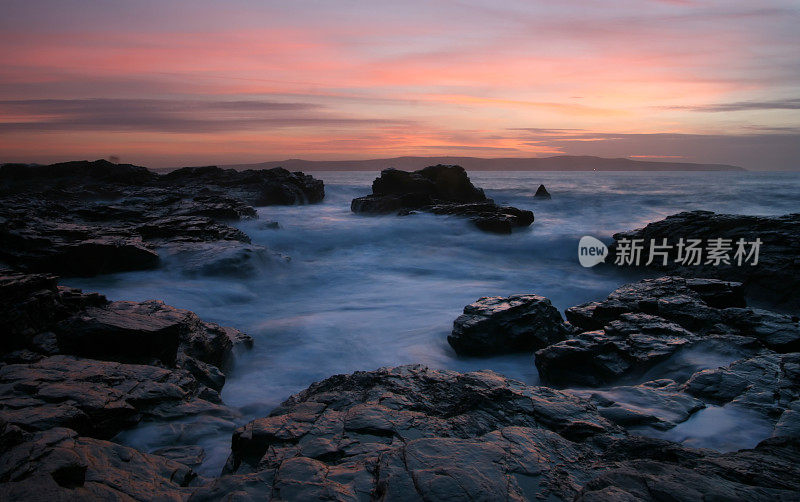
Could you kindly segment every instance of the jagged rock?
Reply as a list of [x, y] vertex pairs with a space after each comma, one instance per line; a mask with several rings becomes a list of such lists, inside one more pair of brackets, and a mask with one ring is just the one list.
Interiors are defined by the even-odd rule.
[[483, 190], [474, 186], [461, 166], [436, 165], [412, 172], [401, 171], [396, 169], [386, 169], [382, 171], [380, 177], [374, 180], [371, 195], [352, 199], [351, 210], [356, 213], [373, 214], [407, 214], [414, 210], [419, 210], [442, 214], [466, 216], [481, 230], [497, 233], [511, 233], [513, 228], [529, 226], [534, 221], [533, 212], [510, 207], [500, 207], [485, 196]]
[[[649, 257], [650, 242], [653, 238], [659, 245], [666, 237], [668, 244], [676, 246], [679, 239], [702, 239], [704, 244], [709, 239], [732, 239], [731, 264], [705, 264], [705, 255], [701, 265], [676, 265], [677, 248], [671, 249], [667, 266], [663, 266], [661, 260], [655, 260], [651, 267], [674, 274], [696, 277], [711, 277], [742, 282], [749, 293], [760, 300], [791, 311], [800, 306], [800, 261], [796, 260], [800, 252], [800, 213], [777, 216], [750, 216], [712, 213], [708, 211], [692, 211], [679, 213], [649, 224], [644, 228], [614, 235], [615, 242], [609, 247], [609, 259], [605, 261], [612, 264], [617, 254], [618, 242], [622, 239], [643, 239], [642, 257]], [[738, 238], [750, 242], [758, 238], [761, 242], [757, 266], [751, 266], [752, 260], [740, 266], [733, 259]]]
[[323, 182], [310, 176], [279, 169], [241, 172], [216, 168], [186, 168], [160, 177], [144, 168], [99, 162], [77, 162], [38, 167], [17, 165], [5, 166], [0, 172], [0, 259], [11, 265], [30, 270], [81, 276], [153, 268], [162, 263], [156, 250], [169, 246], [217, 242], [245, 247], [251, 243], [249, 237], [224, 222], [257, 217], [257, 213], [249, 204], [290, 204], [321, 201], [324, 195]]
[[76, 432], [65, 428], [56, 428], [27, 435], [22, 441], [0, 454], [0, 499], [50, 502], [60, 500], [185, 500], [195, 485], [202, 481], [188, 466], [156, 455], [149, 455], [121, 445], [106, 441], [78, 436]]
[[608, 501], [650, 501], [743, 500], [754, 501], [797, 500], [800, 488], [800, 444], [796, 439], [780, 438], [765, 440], [754, 449], [722, 454], [707, 451], [682, 448], [672, 443], [642, 438], [620, 439], [608, 447], [608, 453], [602, 461], [605, 467], [596, 478], [587, 483], [574, 500], [581, 502]]
[[540, 184], [535, 193], [534, 197], [538, 199], [542, 199], [547, 200], [551, 199], [551, 196], [543, 184]]
[[594, 456], [591, 438], [598, 434], [613, 435], [620, 432], [597, 414], [592, 406], [572, 395], [542, 387], [528, 387], [488, 371], [462, 374], [417, 366], [407, 366], [331, 377], [290, 398], [267, 418], [258, 419], [235, 431], [227, 475], [194, 493], [191, 500], [214, 500], [235, 492], [250, 498], [283, 499], [329, 498], [338, 500], [376, 498], [412, 500], [474, 498], [520, 499], [548, 495], [558, 498], [572, 497], [587, 477], [581, 466]]
[[800, 401], [800, 353], [781, 354], [767, 353], [750, 358], [736, 361], [725, 367], [703, 370], [693, 375], [686, 383], [684, 387], [686, 393], [714, 403], [739, 407], [754, 411], [777, 426], [780, 421], [780, 435], [797, 435], [799, 431], [795, 428], [797, 406]]
[[657, 279], [648, 279], [620, 287], [601, 302], [593, 302], [567, 309], [566, 315], [571, 324], [585, 331], [566, 340], [549, 346], [536, 352], [536, 364], [543, 379], [557, 385], [582, 385], [597, 386], [612, 383], [623, 377], [640, 375], [650, 368], [688, 348], [708, 350], [734, 359], [751, 356], [764, 348], [782, 351], [793, 350], [800, 339], [800, 326], [791, 316], [744, 307], [741, 284], [716, 280], [664, 277]]
[[647, 426], [659, 429], [668, 429], [687, 420], [692, 414], [706, 407], [704, 402], [683, 392], [681, 386], [671, 379], [648, 381], [640, 385], [612, 387], [606, 390], [572, 390], [574, 394], [587, 398], [598, 407], [600, 415], [623, 427], [636, 427]]
[[[725, 454], [687, 447], [664, 440], [625, 434], [598, 414], [593, 405], [571, 393], [521, 384], [487, 371], [462, 374], [409, 366], [331, 377], [290, 398], [267, 418], [258, 419], [235, 431], [225, 475], [191, 493], [193, 502], [237, 497], [246, 500], [536, 500], [691, 500], [704, 499], [791, 500], [800, 492], [800, 446], [796, 439], [774, 438], [763, 442], [754, 449]], [[651, 382], [652, 394], [640, 386], [641, 392], [622, 392], [627, 401], [659, 403], [655, 414], [640, 415], [678, 420], [700, 401], [678, 393], [676, 382]], [[669, 410], [670, 403], [679, 403], [680, 410]]]
[[26, 274], [7, 269], [0, 269], [0, 314], [4, 321], [4, 328], [0, 338], [0, 354], [25, 349], [37, 351], [37, 347], [47, 335], [48, 330], [58, 322], [88, 307], [105, 305], [107, 301], [103, 296], [96, 293], [85, 294], [76, 289], [59, 286], [57, 276], [49, 274]]
[[562, 340], [571, 332], [558, 311], [551, 303], [549, 299], [536, 295], [513, 295], [507, 298], [497, 297], [484, 297], [464, 308], [464, 313], [455, 320], [452, 332], [448, 337], [448, 342], [458, 354], [477, 356], [511, 352], [533, 351]]
[[173, 186], [192, 186], [206, 188], [210, 186], [224, 189], [228, 193], [234, 194], [244, 202], [257, 206], [279, 204], [288, 205], [320, 202], [324, 197], [324, 187], [323, 182], [301, 172], [292, 173], [282, 168], [237, 171], [233, 169], [222, 169], [215, 166], [189, 167], [176, 170], [161, 176], [160, 181], [165, 184]]
[[179, 369], [172, 370], [155, 366], [126, 364], [77, 358], [72, 356], [55, 355], [29, 364], [10, 364], [0, 367], [0, 418], [25, 430], [36, 431], [57, 427], [68, 427], [91, 437], [109, 438], [124, 429], [134, 425], [144, 418], [161, 420], [200, 413], [231, 414], [226, 408], [198, 397], [202, 395], [219, 401], [218, 395], [198, 382], [189, 372]]

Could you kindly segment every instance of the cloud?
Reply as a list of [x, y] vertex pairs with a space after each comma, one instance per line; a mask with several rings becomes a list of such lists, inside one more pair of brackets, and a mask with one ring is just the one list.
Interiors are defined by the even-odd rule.
[[407, 121], [352, 117], [326, 111], [321, 106], [309, 103], [243, 100], [224, 101], [142, 99], [48, 99], [44, 100], [12, 100], [0, 101], [0, 130], [13, 132], [30, 131], [74, 131], [78, 130], [127, 131], [140, 131], [174, 133], [208, 133], [234, 131], [265, 130], [292, 127], [334, 126], [342, 127], [409, 124]]
[[694, 106], [679, 106], [661, 107], [666, 109], [685, 110], [699, 112], [728, 112], [741, 111], [764, 110], [800, 110], [800, 97], [793, 99], [789, 99], [765, 101], [744, 101]]

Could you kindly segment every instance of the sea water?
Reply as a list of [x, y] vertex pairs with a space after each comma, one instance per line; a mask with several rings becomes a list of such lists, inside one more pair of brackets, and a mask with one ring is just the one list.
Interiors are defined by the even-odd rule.
[[[775, 215], [800, 211], [800, 175], [792, 173], [719, 172], [700, 173], [586, 172], [472, 172], [470, 178], [498, 203], [534, 211], [535, 224], [506, 236], [480, 232], [463, 217], [416, 214], [405, 216], [365, 216], [351, 213], [350, 200], [370, 193], [374, 172], [320, 172], [313, 175], [324, 180], [326, 195], [323, 203], [303, 206], [275, 206], [258, 208], [259, 219], [236, 223], [255, 243], [287, 258], [269, 257], [244, 276], [188, 273], [175, 258], [156, 270], [63, 281], [68, 285], [101, 292], [113, 300], [163, 299], [167, 304], [195, 311], [202, 319], [238, 328], [254, 337], [254, 349], [239, 355], [222, 393], [223, 400], [242, 414], [235, 422], [207, 420], [202, 427], [192, 425], [192, 419], [176, 424], [147, 424], [124, 434], [118, 439], [148, 451], [174, 442], [205, 445], [208, 457], [201, 472], [217, 474], [229, 449], [231, 427], [265, 415], [288, 396], [329, 375], [411, 363], [461, 371], [489, 369], [530, 384], [539, 384], [532, 354], [476, 358], [457, 357], [445, 340], [463, 307], [483, 296], [535, 293], [549, 298], [559, 310], [587, 301], [600, 300], [617, 287], [645, 276], [606, 267], [602, 270], [581, 267], [576, 249], [581, 236], [592, 235], [609, 244], [614, 232], [630, 230], [681, 211], [699, 209], [740, 214]], [[702, 415], [681, 425], [669, 439], [690, 439], [691, 445], [725, 448], [714, 433], [706, 431]], [[765, 432], [757, 427], [747, 441], [737, 437], [737, 447], [753, 446]], [[552, 194], [552, 200], [536, 200], [533, 196], [540, 183]], [[711, 356], [705, 366], [714, 367], [730, 362]], [[280, 229], [267, 228], [264, 221], [278, 221]]]

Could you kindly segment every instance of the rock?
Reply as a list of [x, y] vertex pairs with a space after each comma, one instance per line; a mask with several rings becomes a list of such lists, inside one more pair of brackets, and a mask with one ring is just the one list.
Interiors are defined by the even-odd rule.
[[[324, 196], [323, 182], [310, 176], [279, 169], [241, 172], [216, 168], [186, 168], [160, 177], [144, 168], [100, 161], [37, 166], [10, 165], [0, 169], [0, 260], [18, 268], [36, 271], [82, 276], [153, 268], [160, 265], [158, 250], [177, 245], [186, 250], [191, 244], [217, 243], [243, 248], [251, 243], [249, 237], [239, 230], [228, 225], [229, 221], [258, 217], [251, 205], [290, 204], [321, 201]], [[220, 269], [210, 263], [211, 270]]]
[[324, 197], [324, 183], [300, 172], [292, 173], [282, 168], [237, 171], [233, 169], [222, 169], [215, 166], [206, 167], [189, 167], [176, 170], [161, 176], [160, 181], [169, 186], [186, 186], [206, 188], [212, 186], [233, 194], [246, 203], [257, 206], [263, 206], [277, 204], [288, 205], [320, 202]]
[[185, 465], [191, 468], [195, 468], [201, 465], [205, 457], [205, 453], [202, 447], [194, 445], [190, 446], [173, 446], [158, 449], [152, 452], [153, 455], [157, 455], [178, 463]]
[[192, 490], [192, 486], [201, 482], [196, 473], [185, 465], [159, 456], [146, 454], [111, 442], [78, 436], [75, 431], [64, 428], [55, 428], [50, 430], [27, 435], [25, 440], [0, 454], [0, 499], [33, 501], [78, 500], [184, 500]]
[[486, 197], [483, 191], [472, 184], [464, 169], [459, 166], [436, 165], [412, 172], [401, 171], [396, 169], [385, 169], [373, 183], [371, 195], [354, 199], [351, 204], [351, 210], [356, 213], [369, 214], [408, 214], [415, 210], [427, 211], [436, 214], [448, 214], [468, 217], [479, 229], [490, 232], [508, 234], [513, 228], [529, 226], [534, 220], [532, 212], [511, 207], [501, 207]]
[[764, 441], [754, 449], [722, 454], [706, 451], [683, 448], [667, 442], [642, 438], [625, 438], [617, 441], [608, 447], [609, 454], [601, 461], [604, 465], [598, 476], [586, 484], [574, 500], [582, 502], [611, 500], [618, 501], [652, 501], [739, 500], [768, 501], [797, 499], [800, 487], [800, 444], [796, 439], [776, 438]]
[[551, 199], [551, 196], [543, 184], [540, 184], [534, 196], [535, 198], [540, 199], [548, 200]]
[[596, 405], [601, 416], [616, 424], [627, 428], [647, 426], [659, 429], [668, 429], [687, 420], [692, 414], [706, 407], [704, 402], [683, 392], [681, 386], [672, 380], [663, 379], [632, 386], [621, 386], [603, 390], [572, 390], [574, 394], [587, 398]]
[[94, 293], [84, 294], [79, 290], [58, 286], [57, 276], [49, 274], [26, 274], [8, 269], [0, 269], [0, 314], [4, 321], [4, 329], [0, 339], [0, 354], [23, 349], [41, 352], [42, 346], [50, 337], [47, 332], [58, 322], [88, 307], [105, 305], [107, 301], [104, 296]]
[[468, 498], [527, 499], [548, 495], [555, 498], [570, 498], [587, 478], [582, 466], [594, 456], [591, 438], [599, 434], [614, 435], [620, 432], [596, 413], [592, 406], [570, 394], [542, 387], [528, 387], [488, 371], [462, 374], [417, 366], [407, 366], [331, 377], [290, 398], [267, 418], [258, 419], [235, 431], [225, 476], [194, 493], [191, 500], [215, 500], [232, 493], [271, 499], [447, 499]]
[[69, 427], [84, 435], [106, 439], [144, 419], [168, 419], [200, 413], [231, 414], [225, 407], [196, 397], [205, 389], [187, 370], [172, 370], [155, 366], [127, 364], [56, 355], [28, 364], [10, 364], [0, 367], [0, 418], [27, 431], [41, 431], [56, 427]]
[[556, 385], [580, 385], [597, 386], [610, 384], [623, 377], [641, 376], [650, 368], [688, 349], [708, 351], [733, 360], [754, 355], [765, 348], [782, 351], [794, 350], [800, 337], [797, 324], [791, 316], [744, 307], [741, 284], [715, 280], [665, 277], [657, 279], [648, 279], [620, 287], [601, 302], [592, 302], [565, 310], [568, 321], [584, 332], [539, 350], [536, 354], [536, 364], [543, 380]]
[[480, 356], [511, 352], [530, 352], [563, 340], [572, 330], [566, 325], [557, 309], [553, 307], [549, 299], [536, 295], [514, 295], [507, 298], [497, 297], [484, 297], [464, 308], [464, 313], [455, 320], [452, 332], [448, 337], [448, 342], [458, 354]]
[[781, 421], [782, 434], [795, 435], [797, 431], [793, 428], [797, 406], [800, 401], [800, 353], [783, 354], [767, 353], [750, 358], [736, 361], [725, 367], [704, 370], [695, 374], [685, 383], [684, 390], [689, 394], [717, 404], [724, 404], [753, 411], [777, 426]]
[[[679, 213], [649, 224], [645, 228], [613, 235], [615, 243], [610, 246], [608, 263], [613, 263], [620, 239], [643, 239], [642, 257], [648, 257], [651, 239], [660, 244], [665, 237], [670, 245], [676, 246], [679, 239], [702, 239], [704, 244], [710, 239], [722, 238], [731, 240], [730, 264], [719, 264], [683, 265], [675, 264], [677, 249], [671, 249], [667, 266], [663, 266], [661, 261], [657, 260], [650, 266], [677, 275], [697, 277], [709, 277], [742, 282], [748, 293], [762, 301], [789, 311], [795, 311], [800, 305], [800, 261], [796, 260], [800, 252], [800, 213], [777, 216], [750, 216], [712, 213], [708, 211], [692, 211]], [[752, 260], [740, 266], [733, 258], [736, 250], [736, 241], [741, 238], [750, 243], [757, 238], [761, 240], [757, 265], [751, 265]]]
[[[575, 394], [521, 384], [487, 371], [462, 374], [413, 365], [331, 377], [288, 399], [268, 417], [255, 420], [235, 431], [225, 475], [193, 491], [191, 501], [219, 500], [233, 497], [249, 500], [537, 500], [686, 500], [709, 499], [790, 500], [800, 492], [800, 442], [779, 436], [763, 442], [754, 449], [722, 454], [709, 450], [694, 449], [660, 439], [628, 435], [600, 416], [594, 406]], [[637, 403], [642, 420], [678, 420], [702, 402], [680, 393], [676, 382], [659, 381], [635, 388], [619, 388], [618, 403]], [[594, 396], [609, 411], [608, 398]], [[646, 406], [658, 403], [651, 413]], [[681, 410], [668, 409], [676, 403]]]

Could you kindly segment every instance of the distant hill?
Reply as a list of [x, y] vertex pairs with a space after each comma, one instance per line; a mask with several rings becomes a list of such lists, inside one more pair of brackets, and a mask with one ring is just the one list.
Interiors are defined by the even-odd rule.
[[239, 169], [266, 169], [276, 167], [283, 167], [292, 171], [378, 171], [391, 167], [404, 170], [414, 170], [437, 164], [456, 164], [473, 171], [663, 171], [745, 171], [741, 167], [722, 164], [708, 164], [633, 160], [625, 158], [604, 158], [592, 156], [558, 156], [539, 158], [488, 158], [466, 157], [409, 157], [381, 159], [340, 161], [313, 161], [293, 159], [252, 164], [225, 165], [219, 167]]

